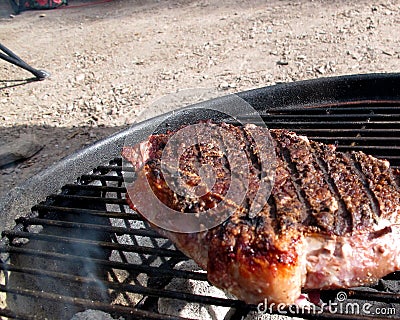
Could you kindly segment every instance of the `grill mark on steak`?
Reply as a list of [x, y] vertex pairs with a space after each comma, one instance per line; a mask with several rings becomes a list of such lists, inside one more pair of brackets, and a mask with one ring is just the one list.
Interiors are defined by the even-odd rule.
[[[326, 156], [329, 152], [328, 148], [325, 148], [319, 144], [315, 142], [311, 141], [310, 144], [312, 148], [312, 152], [319, 167], [322, 171], [324, 175], [325, 182], [326, 182], [332, 194], [335, 198], [338, 204], [339, 208], [335, 217], [334, 224], [334, 233], [338, 235], [343, 235], [351, 231], [355, 225], [354, 216], [353, 211], [348, 208], [343, 198], [343, 193], [341, 193], [337, 183], [341, 183], [337, 179], [332, 178], [332, 169], [333, 169], [331, 164]], [[324, 148], [324, 152], [323, 152], [321, 148]]]
[[300, 222], [306, 225], [312, 225], [317, 226], [316, 219], [312, 213], [312, 209], [303, 190], [297, 180], [298, 174], [295, 164], [291, 160], [288, 150], [282, 150], [281, 142], [276, 136], [274, 131], [273, 135], [276, 140], [277, 147], [276, 148], [278, 159], [275, 184], [272, 195], [276, 204], [278, 221], [280, 230], [286, 229], [287, 225]]
[[265, 217], [263, 221], [270, 222], [273, 229], [276, 234], [279, 231], [278, 226], [278, 220], [277, 207], [275, 199], [272, 195], [268, 199], [267, 204], [269, 208], [269, 214], [266, 219]]
[[[249, 171], [248, 181], [249, 185], [248, 184], [247, 192], [244, 204], [243, 204], [246, 209], [249, 209], [255, 197], [260, 186], [260, 179], [261, 175], [260, 164], [260, 160], [255, 149], [255, 143], [251, 136], [250, 137], [246, 131], [243, 127], [234, 127], [237, 133], [236, 138], [240, 140], [244, 147], [242, 151], [245, 151], [247, 159], [247, 163]], [[242, 150], [238, 150], [236, 151], [241, 152]]]
[[257, 145], [251, 132], [244, 127], [240, 127], [245, 138], [246, 144], [246, 148], [248, 151], [248, 155], [251, 162], [255, 169], [259, 170], [259, 177], [261, 177], [261, 170], [262, 170], [259, 156], [260, 152], [258, 149], [259, 146]]
[[380, 215], [381, 218], [385, 218], [391, 221], [397, 210], [398, 205], [392, 202], [392, 198], [394, 194], [398, 194], [398, 192], [394, 182], [391, 178], [390, 173], [391, 168], [389, 162], [385, 160], [381, 160], [368, 156], [360, 152], [354, 153], [354, 155], [367, 179], [371, 190], [374, 194], [378, 202]]
[[[243, 130], [241, 127], [229, 127], [223, 124], [222, 128], [229, 131], [231, 135], [227, 136], [227, 133], [216, 125], [212, 124], [218, 131], [223, 143], [224, 152], [231, 155], [230, 159], [227, 163], [229, 167], [232, 178], [239, 173], [242, 174], [241, 170], [247, 170], [247, 181], [238, 180], [238, 183], [242, 183], [240, 187], [234, 183], [229, 186], [235, 190], [233, 195], [237, 194], [244, 195], [242, 203], [238, 203], [242, 208], [241, 213], [246, 214], [249, 207], [256, 191], [258, 190], [258, 172], [253, 162], [249, 163], [252, 159], [251, 154], [251, 143], [245, 138]], [[246, 168], [243, 168], [235, 159], [240, 159], [240, 154], [245, 153], [245, 162]], [[239, 149], [234, 146], [229, 146], [232, 141], [232, 134], [239, 145]]]
[[243, 133], [248, 144], [248, 147], [251, 163], [250, 171], [254, 174], [251, 181], [254, 182], [254, 188], [251, 184], [249, 190], [251, 193], [249, 198], [251, 203], [249, 214], [250, 218], [254, 217], [258, 211], [260, 211], [267, 201], [273, 186], [275, 175], [275, 150], [276, 146], [268, 130], [263, 127], [253, 125], [243, 126], [242, 129]]
[[400, 170], [398, 169], [393, 169], [392, 172], [392, 174], [394, 178], [394, 180], [396, 184], [397, 188], [399, 191], [400, 193]]
[[[198, 139], [198, 138], [203, 136], [203, 132], [200, 130], [204, 128], [202, 127], [196, 127], [196, 133], [195, 137], [197, 142], [196, 147], [198, 151], [198, 157], [199, 165], [207, 165], [212, 166], [215, 181], [213, 186], [210, 191], [214, 194], [220, 194], [221, 196], [225, 196], [230, 184], [231, 171], [228, 164], [225, 156], [223, 156], [225, 150], [222, 150], [225, 146], [221, 144], [221, 137], [217, 136], [218, 137], [211, 136], [209, 141], [205, 142]], [[218, 201], [216, 201], [212, 206], [217, 205]], [[211, 185], [212, 181], [208, 181]]]
[[[360, 230], [373, 224], [376, 214], [373, 209], [374, 203], [368, 195], [368, 190], [360, 179], [360, 175], [357, 174], [352, 162], [351, 158], [348, 154], [338, 153], [338, 155], [344, 165], [339, 171], [338, 183], [343, 184], [343, 197], [348, 201], [349, 209], [352, 213], [355, 229]], [[344, 173], [343, 175], [343, 170], [347, 170], [344, 172], [348, 172], [347, 179], [343, 179]]]
[[348, 157], [352, 162], [352, 166], [354, 170], [357, 175], [361, 180], [364, 189], [366, 193], [366, 194], [370, 200], [370, 204], [372, 209], [372, 218], [374, 222], [378, 222], [381, 214], [379, 200], [371, 187], [369, 180], [362, 167], [355, 155], [355, 153], [350, 153], [352, 154]]
[[[396, 172], [394, 169], [390, 169], [388, 170], [388, 174], [390, 178], [390, 179], [393, 183], [393, 185], [398, 193], [399, 191], [400, 193], [400, 186], [399, 182], [400, 182], [399, 178], [400, 178], [398, 170], [397, 171], [397, 175]], [[395, 176], [396, 175], [398, 176]]]
[[352, 229], [348, 231], [354, 231], [372, 224], [372, 218], [373, 214], [371, 206], [371, 200], [368, 196], [360, 177], [357, 174], [351, 160], [346, 154], [335, 151], [333, 147], [315, 143], [314, 141], [313, 145], [318, 145], [317, 151], [326, 164], [328, 171], [334, 182], [337, 188], [340, 198], [343, 202], [352, 220]]
[[290, 165], [294, 171], [293, 164], [300, 181], [299, 188], [301, 190], [302, 198], [306, 198], [306, 203], [308, 204], [312, 214], [317, 222], [319, 227], [329, 233], [334, 233], [335, 221], [335, 215], [339, 208], [337, 203], [325, 181], [322, 173], [315, 160], [310, 148], [308, 139], [289, 133], [287, 138], [287, 132], [277, 130], [277, 137], [284, 149], [285, 160], [290, 161]]

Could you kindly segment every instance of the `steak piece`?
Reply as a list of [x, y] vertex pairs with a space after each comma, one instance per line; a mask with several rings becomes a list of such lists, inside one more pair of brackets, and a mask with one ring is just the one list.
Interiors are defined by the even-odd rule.
[[[398, 182], [399, 174], [391, 168], [388, 161], [378, 159], [360, 152], [344, 153], [336, 151], [334, 146], [318, 143], [286, 130], [270, 130], [252, 125], [238, 127], [224, 123], [220, 124], [208, 122], [207, 126], [217, 131], [222, 129], [230, 133], [239, 147], [233, 151], [243, 153], [248, 161], [248, 182], [245, 197], [236, 197], [228, 192], [230, 188], [236, 188], [230, 182], [235, 174], [222, 149], [229, 149], [224, 141], [216, 141], [218, 135], [212, 136], [206, 144], [200, 140], [198, 144], [185, 146], [177, 165], [169, 167], [181, 181], [179, 187], [196, 187], [202, 191], [197, 198], [176, 192], [166, 180], [162, 168], [163, 151], [174, 132], [150, 136], [147, 141], [132, 147], [124, 147], [122, 156], [136, 167], [136, 179], [133, 184], [128, 186], [128, 202], [133, 209], [137, 210], [162, 234], [170, 238], [180, 250], [208, 272], [208, 280], [218, 287], [226, 290], [247, 303], [258, 303], [265, 299], [269, 302], [291, 304], [300, 296], [302, 290], [342, 288], [372, 284], [385, 275], [400, 269], [400, 246], [396, 245], [400, 235], [400, 195]], [[217, 207], [223, 199], [231, 211], [231, 215], [212, 228], [189, 233], [167, 230], [160, 227], [157, 221], [168, 220], [167, 211], [171, 209], [182, 215], [182, 221], [188, 216], [198, 217]], [[267, 146], [271, 135], [276, 164], [274, 177], [264, 172], [261, 159], [268, 150]], [[202, 182], [200, 166], [212, 166], [214, 175], [212, 188]], [[165, 209], [155, 206], [144, 193], [146, 183]], [[257, 191], [265, 181], [274, 182], [272, 191], [257, 197]], [[143, 198], [154, 212], [146, 212], [135, 202]], [[250, 208], [256, 201], [261, 209], [254, 213]], [[185, 228], [185, 224], [175, 220], [176, 228]], [[266, 144], [255, 143], [254, 135]], [[140, 198], [131, 196], [140, 192]]]

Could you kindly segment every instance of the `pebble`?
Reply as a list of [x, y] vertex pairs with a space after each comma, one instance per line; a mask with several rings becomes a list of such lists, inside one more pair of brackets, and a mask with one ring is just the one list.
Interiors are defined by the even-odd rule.
[[316, 70], [317, 72], [321, 74], [325, 74], [326, 72], [325, 67], [323, 66], [319, 66], [321, 67], [317, 67]]
[[23, 160], [28, 159], [40, 151], [44, 146], [39, 140], [36, 135], [32, 134], [21, 134], [18, 138], [14, 138], [13, 140], [8, 143], [2, 143], [0, 146], [0, 167], [6, 165]]
[[393, 56], [394, 55], [390, 52], [383, 50], [382, 49], [382, 53], [389, 56]]
[[[100, 320], [115, 320], [115, 318], [114, 318], [109, 314], [99, 310], [94, 310], [90, 309], [85, 311], [77, 313], [70, 319], [73, 320], [91, 320], [95, 319]], [[120, 317], [117, 319], [122, 320], [125, 318]]]
[[280, 60], [276, 62], [278, 63], [276, 64], [281, 65], [287, 65], [290, 63], [286, 60]]
[[135, 60], [134, 59], [133, 64], [138, 65], [144, 65], [144, 60], [140, 59], [142, 60]]
[[223, 90], [225, 90], [229, 89], [230, 86], [228, 82], [226, 81], [222, 81], [224, 82], [220, 83], [219, 87]]
[[85, 74], [81, 73], [82, 74], [78, 74], [75, 78], [75, 79], [77, 82], [81, 82], [84, 81], [85, 77]]

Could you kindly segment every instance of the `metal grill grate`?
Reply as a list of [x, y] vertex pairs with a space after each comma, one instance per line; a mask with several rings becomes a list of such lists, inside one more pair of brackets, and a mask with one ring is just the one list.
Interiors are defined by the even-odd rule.
[[[250, 319], [249, 314], [255, 313], [256, 308], [215, 292], [199, 293], [183, 289], [176, 283], [207, 283], [206, 273], [188, 268], [190, 261], [167, 240], [149, 228], [140, 216], [127, 207], [122, 174], [122, 160], [116, 157], [106, 165], [100, 165], [89, 174], [82, 175], [76, 183], [65, 185], [59, 193], [49, 195], [46, 201], [33, 207], [29, 217], [22, 212], [14, 229], [3, 232], [0, 245], [1, 271], [0, 296], [6, 302], [0, 309], [0, 317], [23, 319], [49, 318], [68, 319], [77, 312], [88, 309], [104, 310], [116, 317], [122, 316], [126, 319], [184, 319], [176, 314], [168, 313], [169, 309], [162, 306], [173, 301], [187, 305], [203, 306], [207, 310], [212, 307], [224, 313], [223, 319]], [[389, 159], [395, 169], [400, 167], [400, 128], [400, 105], [395, 103], [369, 103], [364, 102], [347, 105], [331, 105], [287, 110], [275, 109], [262, 113], [262, 117], [269, 128], [287, 128], [321, 142], [337, 144], [340, 150], [361, 150], [378, 157]], [[396, 272], [381, 280], [374, 288], [345, 290], [350, 301], [366, 301], [395, 310], [397, 314], [390, 317], [400, 317], [400, 273]], [[319, 314], [294, 314], [305, 318], [336, 319], [369, 319], [368, 315], [324, 312]], [[335, 296], [336, 292], [324, 292], [322, 299], [327, 301]]]

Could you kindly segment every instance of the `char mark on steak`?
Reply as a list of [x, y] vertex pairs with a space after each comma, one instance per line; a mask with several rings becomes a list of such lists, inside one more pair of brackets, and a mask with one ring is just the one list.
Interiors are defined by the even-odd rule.
[[[124, 148], [123, 155], [137, 170], [137, 177], [132, 186], [128, 186], [128, 201], [133, 208], [139, 211], [158, 231], [171, 239], [177, 247], [208, 271], [208, 279], [217, 286], [227, 290], [246, 302], [256, 303], [267, 299], [271, 302], [291, 304], [299, 297], [301, 290], [338, 288], [371, 284], [382, 276], [400, 269], [400, 248], [393, 245], [400, 237], [400, 192], [396, 180], [399, 174], [393, 171], [387, 161], [377, 159], [360, 152], [344, 153], [336, 151], [334, 146], [315, 142], [286, 130], [270, 130], [252, 125], [237, 126], [207, 122], [207, 126], [214, 130], [208, 141], [186, 146], [185, 151], [180, 157], [179, 166], [166, 168], [180, 177], [178, 188], [189, 188], [198, 192], [199, 197], [187, 196], [171, 189], [164, 179], [162, 168], [163, 149], [175, 132], [150, 136], [149, 140], [135, 146]], [[152, 212], [150, 220], [147, 212], [142, 212], [133, 199], [132, 192], [144, 189], [145, 184], [149, 184], [156, 197], [167, 207], [183, 214], [205, 215], [223, 201], [232, 210], [232, 215], [220, 224], [208, 230], [190, 233], [175, 232], [158, 227], [156, 222], [166, 218], [165, 212]], [[232, 185], [232, 179], [240, 168], [231, 165], [225, 155], [228, 150], [234, 154], [243, 153], [248, 161], [248, 184], [241, 182]], [[202, 180], [200, 169], [203, 165], [213, 167], [213, 183], [211, 187]], [[260, 164], [272, 159], [276, 161], [274, 176]], [[274, 181], [271, 193], [258, 192], [266, 183]], [[225, 136], [228, 131], [239, 147], [234, 150]], [[246, 191], [244, 198], [237, 196], [244, 187]], [[201, 138], [203, 126], [195, 133]], [[275, 158], [270, 158], [271, 147], [275, 154]], [[256, 144], [254, 137], [265, 142]], [[260, 210], [252, 211], [253, 205]]]

